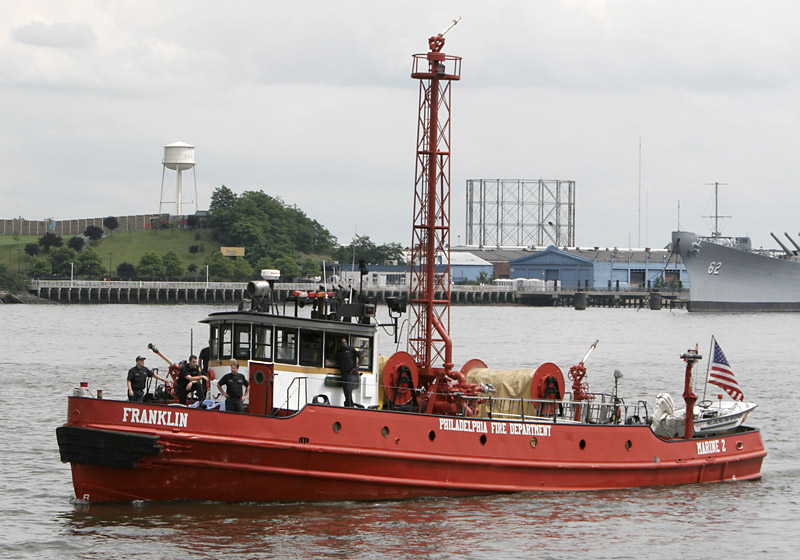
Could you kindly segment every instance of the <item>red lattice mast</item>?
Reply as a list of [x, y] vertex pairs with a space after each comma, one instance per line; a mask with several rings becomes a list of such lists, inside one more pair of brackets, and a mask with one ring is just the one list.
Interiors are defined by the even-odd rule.
[[446, 373], [452, 368], [452, 345], [449, 334], [451, 285], [450, 256], [450, 174], [451, 82], [460, 80], [461, 58], [447, 55], [441, 52], [445, 42], [443, 35], [458, 22], [458, 17], [440, 34], [429, 39], [429, 53], [414, 55], [411, 77], [420, 81], [415, 191], [411, 257], [409, 352], [424, 373], [430, 373], [436, 363], [442, 362]]

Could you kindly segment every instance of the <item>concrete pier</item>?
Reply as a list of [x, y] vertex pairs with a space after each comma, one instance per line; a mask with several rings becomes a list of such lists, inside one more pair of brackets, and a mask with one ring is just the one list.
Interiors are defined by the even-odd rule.
[[[237, 304], [246, 297], [246, 282], [175, 282], [32, 280], [28, 292], [42, 298], [62, 303], [133, 304]], [[563, 290], [533, 291], [525, 289], [517, 290], [505, 286], [481, 285], [475, 286], [453, 286], [451, 293], [451, 305], [514, 305], [572, 307], [576, 306], [576, 294], [580, 294], [577, 303], [585, 307], [628, 307], [657, 309], [661, 307], [671, 309], [684, 308], [689, 293], [636, 290], [623, 291], [611, 290], [586, 290], [579, 292]], [[275, 298], [277, 302], [282, 302], [295, 291], [315, 291], [319, 284], [301, 283], [275, 284]], [[386, 289], [364, 289], [364, 295], [380, 304], [385, 304], [387, 297], [408, 298], [408, 289]], [[437, 298], [444, 298], [444, 293], [438, 293]]]
[[613, 290], [594, 291], [590, 290], [581, 292], [555, 291], [522, 292], [517, 295], [517, 299], [520, 304], [537, 307], [573, 307], [578, 310], [590, 307], [623, 308], [647, 308], [652, 310], [667, 309], [682, 309], [686, 307], [688, 299], [688, 292], [679, 290], [667, 292], [636, 290], [617, 291]]

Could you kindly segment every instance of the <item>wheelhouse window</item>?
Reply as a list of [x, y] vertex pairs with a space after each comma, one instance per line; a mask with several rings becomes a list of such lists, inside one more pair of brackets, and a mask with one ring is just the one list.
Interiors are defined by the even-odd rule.
[[300, 365], [318, 367], [322, 366], [323, 333], [320, 331], [300, 330], [299, 361]]
[[340, 340], [342, 336], [337, 334], [328, 332], [329, 333], [325, 333], [324, 342], [324, 355], [325, 361], [324, 363], [325, 367], [337, 367], [336, 356], [340, 347]]
[[272, 360], [272, 326], [254, 325], [253, 330], [253, 352], [252, 357], [257, 360], [268, 361]]
[[245, 360], [250, 360], [250, 340], [251, 332], [250, 334], [251, 324], [236, 324], [234, 327], [234, 358]]
[[220, 332], [220, 350], [219, 359], [230, 359], [232, 347], [232, 328], [230, 324], [221, 324], [219, 328]]
[[369, 337], [352, 336], [350, 343], [357, 349], [362, 351], [363, 355], [359, 363], [359, 369], [371, 369], [373, 350], [373, 339]]
[[297, 344], [298, 336], [297, 329], [284, 327], [276, 327], [275, 332], [275, 339], [276, 361], [282, 363], [297, 364]]
[[219, 330], [217, 325], [213, 325], [210, 327], [209, 344], [209, 360], [219, 360]]

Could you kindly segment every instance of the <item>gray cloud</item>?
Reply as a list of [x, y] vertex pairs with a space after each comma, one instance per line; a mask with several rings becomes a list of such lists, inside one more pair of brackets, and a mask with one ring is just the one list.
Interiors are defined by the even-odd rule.
[[94, 46], [97, 42], [96, 34], [91, 27], [83, 23], [58, 22], [51, 24], [38, 21], [34, 21], [28, 24], [12, 29], [9, 34], [13, 40], [19, 43], [35, 46], [54, 48], [88, 48]]

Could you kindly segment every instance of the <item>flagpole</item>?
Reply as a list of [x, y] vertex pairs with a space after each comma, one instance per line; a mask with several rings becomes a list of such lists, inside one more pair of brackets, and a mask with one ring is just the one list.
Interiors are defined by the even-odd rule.
[[710, 345], [709, 355], [708, 353], [709, 358], [707, 361], [707, 369], [706, 382], [705, 382], [703, 398], [701, 402], [706, 400], [706, 395], [708, 382], [710, 371], [710, 365], [714, 358], [713, 349], [714, 351], [713, 344], [714, 346], [715, 337], [713, 334]]

